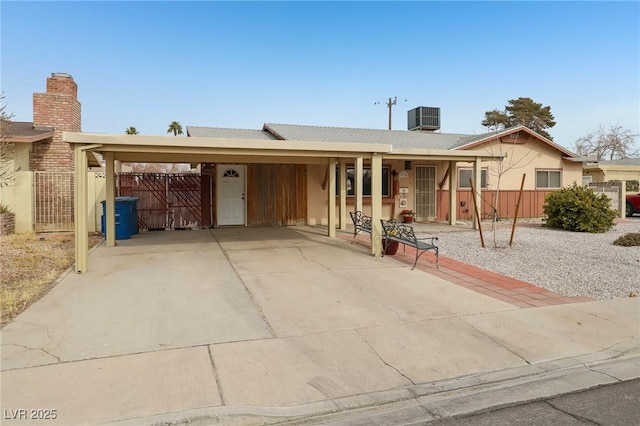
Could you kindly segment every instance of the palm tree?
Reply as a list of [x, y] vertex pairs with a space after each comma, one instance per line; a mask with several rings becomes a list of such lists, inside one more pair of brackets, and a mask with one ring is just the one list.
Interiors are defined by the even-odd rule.
[[167, 133], [173, 133], [175, 137], [176, 136], [178, 135], [182, 135], [183, 133], [182, 127], [180, 123], [176, 121], [172, 121], [174, 122], [171, 122], [168, 128]]
[[131, 135], [137, 135], [138, 133], [137, 129], [134, 127], [130, 127], [125, 130], [125, 132], [126, 134]]

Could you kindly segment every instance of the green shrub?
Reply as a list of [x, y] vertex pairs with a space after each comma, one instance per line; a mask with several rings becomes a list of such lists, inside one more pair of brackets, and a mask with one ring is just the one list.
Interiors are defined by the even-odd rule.
[[603, 233], [613, 228], [617, 212], [610, 207], [610, 199], [604, 194], [596, 194], [591, 189], [575, 184], [547, 195], [543, 209], [546, 216], [545, 227], [558, 228], [576, 232]]
[[613, 243], [614, 245], [631, 247], [629, 246], [640, 246], [640, 233], [629, 233], [624, 235], [617, 238]]
[[12, 212], [10, 208], [7, 206], [3, 204], [0, 204], [0, 214], [10, 213]]
[[630, 180], [626, 181], [626, 191], [629, 193], [633, 193], [640, 192], [640, 181], [636, 180]]

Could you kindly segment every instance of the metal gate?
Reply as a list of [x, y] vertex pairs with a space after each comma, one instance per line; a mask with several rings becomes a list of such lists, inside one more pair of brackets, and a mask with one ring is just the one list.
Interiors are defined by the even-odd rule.
[[120, 173], [117, 180], [118, 184], [118, 195], [137, 197], [138, 223], [141, 229], [149, 230], [208, 227], [212, 225], [212, 177], [208, 174], [183, 173], [177, 174], [151, 173]]
[[423, 219], [428, 219], [436, 217], [436, 200], [435, 193], [436, 183], [434, 166], [415, 166], [415, 203], [416, 217]]
[[74, 231], [74, 172], [55, 172], [35, 171], [33, 184], [34, 210], [34, 216], [33, 220], [35, 232], [49, 232]]

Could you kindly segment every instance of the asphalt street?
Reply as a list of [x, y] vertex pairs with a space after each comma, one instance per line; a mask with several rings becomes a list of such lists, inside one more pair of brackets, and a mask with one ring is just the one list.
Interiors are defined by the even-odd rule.
[[530, 426], [564, 425], [569, 426], [576, 425], [631, 426], [640, 424], [640, 379], [602, 386], [597, 388], [573, 393], [566, 395], [495, 410], [489, 412], [463, 417], [425, 422], [418, 421], [412, 425], [426, 424], [432, 426], [472, 425], [477, 426], [526, 425]]

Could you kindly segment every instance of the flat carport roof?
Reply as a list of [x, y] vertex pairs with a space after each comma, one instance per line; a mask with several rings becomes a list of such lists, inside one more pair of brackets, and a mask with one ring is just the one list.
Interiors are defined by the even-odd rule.
[[[326, 164], [328, 168], [335, 168], [339, 161], [357, 158], [357, 167], [362, 168], [362, 159], [371, 161], [372, 185], [371, 205], [372, 209], [372, 255], [380, 255], [382, 250], [380, 223], [382, 208], [382, 160], [448, 161], [452, 170], [456, 162], [473, 162], [475, 183], [480, 181], [480, 161], [497, 161], [496, 155], [477, 150], [393, 149], [392, 144], [377, 144], [345, 142], [331, 142], [221, 138], [125, 135], [72, 132], [63, 132], [63, 140], [73, 145], [75, 156], [75, 269], [79, 274], [88, 270], [87, 186], [89, 158], [95, 153], [100, 153], [106, 162], [106, 222], [107, 246], [115, 246], [115, 196], [114, 161], [180, 163], [218, 163], [222, 162], [247, 163]], [[336, 178], [334, 173], [328, 173], [328, 237], [335, 237], [336, 222], [335, 218]], [[450, 196], [450, 211], [455, 212], [456, 174], [451, 172], [449, 182]], [[340, 195], [340, 221], [341, 227], [346, 216], [346, 190], [342, 184]], [[455, 213], [449, 215], [449, 222], [455, 225]], [[474, 197], [480, 197], [477, 190]]]

